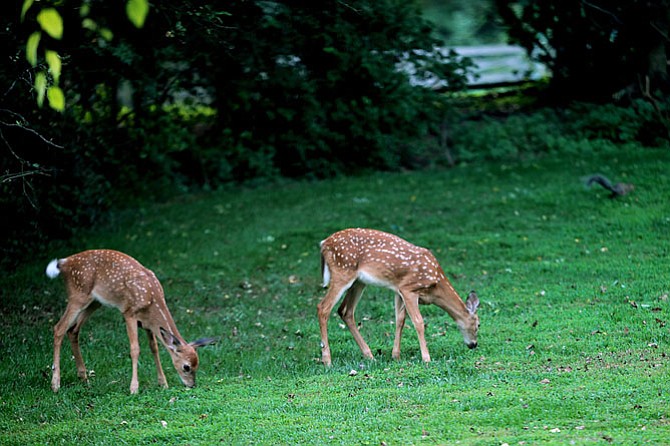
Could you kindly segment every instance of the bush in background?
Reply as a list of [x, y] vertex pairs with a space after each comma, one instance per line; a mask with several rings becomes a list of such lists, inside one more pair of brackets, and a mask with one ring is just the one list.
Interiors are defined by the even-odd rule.
[[450, 147], [458, 161], [470, 162], [488, 160], [516, 160], [549, 154], [569, 154], [575, 156], [583, 156], [598, 152], [619, 150], [623, 148], [670, 147], [664, 118], [670, 111], [670, 103], [652, 103], [640, 98], [625, 107], [611, 104], [575, 103], [565, 107], [548, 107], [519, 112], [506, 116], [495, 115], [488, 113], [478, 113], [452, 120], [450, 126]]
[[0, 85], [6, 85], [0, 115], [2, 178], [0, 212], [12, 218], [2, 249], [10, 263], [14, 255], [32, 250], [48, 238], [71, 236], [79, 228], [102, 222], [111, 208], [131, 205], [134, 200], [162, 199], [175, 192], [203, 188], [217, 188], [226, 183], [278, 177], [322, 177], [371, 169], [396, 169], [413, 165], [414, 141], [425, 137], [442, 116], [434, 110], [447, 108], [444, 96], [409, 84], [407, 74], [396, 69], [401, 60], [414, 63], [419, 77], [429, 72], [448, 80], [452, 88], [462, 88], [467, 63], [453, 55], [438, 57], [431, 52], [436, 42], [414, 3], [396, 0], [365, 0], [352, 5], [335, 1], [321, 2], [318, 7], [299, 1], [255, 2], [233, 0], [224, 3], [167, 1], [153, 5], [142, 30], [132, 27], [120, 3], [96, 1], [86, 2], [87, 18], [99, 29], [113, 30], [114, 39], [107, 39], [90, 26], [82, 27], [79, 4], [48, 2], [59, 10], [66, 28], [61, 40], [53, 40], [44, 34], [42, 43], [59, 51], [67, 65], [60, 83], [68, 98], [64, 114], [36, 107], [32, 89], [34, 72], [24, 60], [26, 36], [34, 30], [36, 8], [29, 8], [22, 23], [20, 5], [9, 6], [1, 18], [0, 51], [8, 63], [0, 66]]

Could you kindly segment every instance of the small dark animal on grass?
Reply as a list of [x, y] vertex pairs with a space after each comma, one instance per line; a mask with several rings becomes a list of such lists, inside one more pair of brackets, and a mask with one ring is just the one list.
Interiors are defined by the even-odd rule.
[[595, 174], [587, 177], [585, 181], [586, 181], [586, 185], [590, 187], [594, 183], [598, 184], [611, 192], [610, 198], [614, 198], [628, 194], [634, 190], [634, 185], [626, 183], [619, 183], [613, 184], [608, 178], [603, 175], [599, 174]]

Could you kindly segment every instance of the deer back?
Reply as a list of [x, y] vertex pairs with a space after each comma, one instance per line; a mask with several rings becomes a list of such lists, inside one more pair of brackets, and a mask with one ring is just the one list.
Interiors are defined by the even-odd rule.
[[397, 236], [376, 230], [355, 228], [339, 231], [324, 240], [321, 245], [321, 250], [325, 265], [336, 270], [356, 271], [359, 279], [367, 283], [395, 288], [427, 289], [446, 279], [445, 275], [433, 254], [427, 249], [412, 244]]

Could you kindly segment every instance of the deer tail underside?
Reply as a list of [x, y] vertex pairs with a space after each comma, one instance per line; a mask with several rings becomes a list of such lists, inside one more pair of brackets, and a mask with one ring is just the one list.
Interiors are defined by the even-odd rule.
[[325, 259], [323, 251], [323, 244], [325, 240], [320, 242], [321, 250], [321, 271], [323, 280], [322, 284], [322, 287], [325, 288], [329, 285], [331, 274]]
[[53, 259], [48, 265], [46, 269], [46, 275], [51, 279], [55, 278], [60, 274], [59, 261], [58, 259]]

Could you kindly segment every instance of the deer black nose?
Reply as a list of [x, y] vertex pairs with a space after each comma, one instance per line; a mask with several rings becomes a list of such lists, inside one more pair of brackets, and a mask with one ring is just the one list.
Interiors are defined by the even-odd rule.
[[477, 342], [472, 342], [468, 344], [467, 345], [469, 349], [473, 349], [477, 347]]

